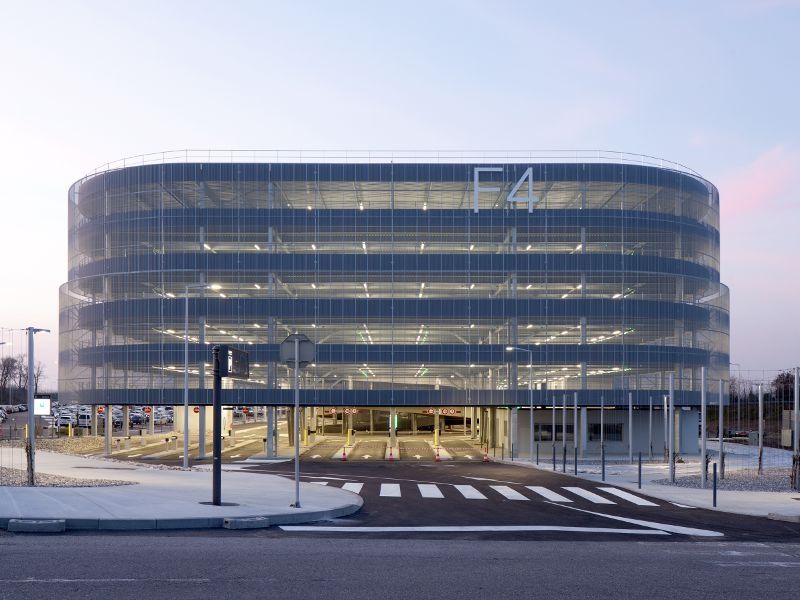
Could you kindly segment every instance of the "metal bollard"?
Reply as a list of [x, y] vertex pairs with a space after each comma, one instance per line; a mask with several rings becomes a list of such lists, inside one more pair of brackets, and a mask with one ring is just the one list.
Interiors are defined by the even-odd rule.
[[562, 451], [563, 449], [562, 456], [562, 473], [566, 473], [566, 472], [567, 451], [566, 446], [562, 446]]
[[601, 444], [601, 481], [605, 482], [605, 451], [604, 446], [605, 445]]
[[578, 451], [577, 447], [574, 447], [574, 475], [578, 475]]
[[712, 487], [713, 491], [712, 500], [712, 506], [717, 508], [717, 463], [715, 462], [713, 466], [713, 470]]
[[504, 444], [505, 443], [501, 444], [501, 460], [504, 460]]
[[553, 471], [557, 471], [556, 458], [556, 451], [555, 444], [553, 444], [552, 449], [552, 457]]
[[536, 463], [538, 466], [539, 462], [539, 444], [537, 441], [536, 448]]
[[638, 489], [642, 489], [642, 454], [643, 453], [639, 452], [638, 457]]

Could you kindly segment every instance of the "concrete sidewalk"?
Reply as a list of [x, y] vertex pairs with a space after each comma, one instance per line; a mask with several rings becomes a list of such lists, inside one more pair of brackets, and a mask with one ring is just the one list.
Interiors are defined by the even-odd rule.
[[[669, 477], [669, 468], [666, 463], [642, 464], [642, 488], [638, 489], [638, 465], [619, 462], [607, 462], [605, 483], [614, 486], [651, 496], [663, 500], [693, 507], [745, 515], [766, 517], [795, 522], [800, 521], [800, 492], [776, 492], [717, 490], [717, 508], [713, 507], [712, 489], [710, 480], [706, 489], [688, 488], [652, 483]], [[601, 465], [595, 462], [587, 463], [578, 462], [578, 477], [595, 482], [602, 482]], [[558, 459], [556, 472], [552, 470], [552, 462], [542, 462], [538, 465], [533, 464], [525, 457], [514, 461], [493, 459], [493, 461], [552, 472], [561, 473], [562, 462]], [[700, 472], [700, 462], [680, 464], [680, 476]], [[568, 459], [566, 471], [566, 475], [573, 475], [573, 461]]]
[[[216, 506], [201, 503], [211, 501], [211, 473], [206, 470], [177, 470], [40, 451], [37, 455], [37, 472], [77, 478], [123, 480], [134, 484], [103, 487], [16, 487], [0, 486], [0, 527], [8, 528], [10, 520], [64, 520], [64, 529], [138, 530], [149, 529], [210, 528], [227, 526], [235, 528], [302, 523], [348, 515], [358, 511], [364, 503], [360, 496], [337, 488], [301, 483], [300, 490], [301, 508], [291, 508], [294, 498], [294, 482], [283, 477], [247, 472], [223, 464], [222, 501], [232, 505]], [[2, 448], [4, 464], [25, 464], [20, 449]], [[242, 518], [261, 517], [248, 523]]]

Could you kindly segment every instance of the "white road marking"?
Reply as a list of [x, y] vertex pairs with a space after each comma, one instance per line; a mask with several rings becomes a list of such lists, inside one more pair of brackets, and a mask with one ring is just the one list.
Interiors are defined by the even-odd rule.
[[440, 533], [487, 532], [533, 532], [552, 531], [582, 533], [610, 533], [644, 535], [670, 535], [664, 531], [653, 529], [629, 529], [578, 527], [547, 525], [533, 526], [529, 525], [493, 526], [408, 526], [386, 527], [364, 526], [280, 526], [281, 530], [296, 532], [386, 533], [405, 532]]
[[236, 454], [238, 455], [233, 455], [232, 454], [231, 459], [233, 459], [241, 457], [241, 454]]
[[518, 485], [525, 485], [519, 482], [499, 480], [487, 478], [480, 477], [476, 477], [464, 476], [464, 478], [479, 481], [488, 481], [498, 483], [502, 483]]
[[434, 484], [418, 484], [419, 491], [423, 498], [445, 498], [438, 486]]
[[605, 492], [637, 505], [644, 506], [658, 506], [657, 504], [623, 490], [611, 487], [601, 487], [597, 489]]
[[380, 496], [387, 497], [401, 497], [400, 484], [388, 484], [382, 483], [380, 489]]
[[670, 502], [670, 504], [674, 505], [674, 506], [682, 508], [691, 509], [695, 508], [695, 507], [678, 503], [674, 502]]
[[567, 490], [592, 502], [596, 504], [616, 504], [615, 502], [602, 497], [594, 493], [579, 487], [564, 487], [563, 489]]
[[358, 494], [359, 494], [363, 486], [363, 483], [348, 482], [343, 485], [342, 489]]
[[483, 494], [471, 485], [454, 485], [454, 488], [458, 491], [467, 499], [488, 499]]
[[421, 455], [418, 454], [416, 455], [413, 456], [418, 460], [421, 459]]
[[128, 458], [135, 458], [141, 456], [141, 454], [132, 454], [128, 455]]
[[692, 536], [705, 537], [724, 537], [723, 533], [714, 531], [673, 525], [629, 518], [606, 514], [568, 506], [560, 505], [567, 509], [573, 510], [624, 522], [637, 525], [648, 527], [666, 532]]
[[776, 561], [755, 561], [753, 562], [716, 562], [715, 565], [721, 567], [769, 567], [792, 568], [800, 567], [800, 562]]
[[542, 496], [548, 500], [555, 502], [565, 502], [570, 503], [574, 501], [565, 497], [544, 487], [540, 486], [525, 486], [530, 490]]
[[362, 458], [367, 459], [371, 458], [371, 455], [367, 454], [366, 454], [362, 456]]
[[312, 459], [316, 459], [321, 457], [321, 455], [317, 454], [311, 456]]
[[62, 583], [119, 583], [142, 582], [186, 583], [209, 583], [212, 579], [204, 578], [157, 578], [147, 577], [145, 578], [44, 578], [6, 579], [0, 579], [0, 583], [43, 583], [47, 584]]
[[473, 457], [470, 455], [466, 455], [466, 454], [462, 456], [467, 459], [472, 460]]
[[308, 482], [310, 483], [318, 485], [326, 486], [330, 482], [326, 481], [311, 481], [313, 482]]
[[490, 487], [502, 495], [506, 498], [512, 500], [520, 500], [525, 501], [529, 500], [529, 499], [515, 490], [507, 486], [499, 486], [493, 485], [488, 487]]

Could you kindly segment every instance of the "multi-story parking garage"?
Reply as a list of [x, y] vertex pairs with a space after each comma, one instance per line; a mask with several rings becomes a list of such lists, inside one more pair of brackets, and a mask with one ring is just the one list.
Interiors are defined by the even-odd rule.
[[[303, 371], [300, 398], [310, 417], [326, 410], [359, 407], [373, 418], [373, 428], [417, 428], [429, 410], [446, 407], [484, 441], [526, 448], [533, 406], [535, 439], [579, 438], [582, 450], [598, 444], [603, 405], [603, 434], [609, 447], [646, 444], [652, 430], [656, 447], [664, 443], [660, 428], [648, 424], [672, 384], [682, 448], [687, 452], [696, 438], [702, 367], [713, 384], [728, 379], [728, 293], [719, 276], [719, 200], [716, 188], [693, 171], [676, 164], [623, 154], [584, 156], [423, 157], [413, 155], [306, 157], [297, 153], [159, 154], [109, 166], [79, 180], [69, 190], [69, 276], [60, 293], [60, 398], [89, 404], [181, 405], [184, 392], [184, 335], [188, 336], [189, 404], [210, 405], [210, 345], [229, 344], [250, 352], [251, 380], [226, 380], [223, 404], [278, 406], [292, 404], [292, 374], [278, 362], [278, 344], [288, 333], [303, 332], [316, 343], [316, 361]], [[188, 295], [188, 332], [184, 334], [185, 300]], [[560, 416], [577, 405], [576, 415]]]

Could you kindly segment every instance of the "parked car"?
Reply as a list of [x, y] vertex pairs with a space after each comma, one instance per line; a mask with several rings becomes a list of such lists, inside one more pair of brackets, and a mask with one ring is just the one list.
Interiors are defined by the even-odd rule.
[[69, 425], [73, 426], [77, 425], [77, 419], [72, 415], [68, 413], [60, 413], [56, 418], [55, 422], [57, 427], [67, 426]]

